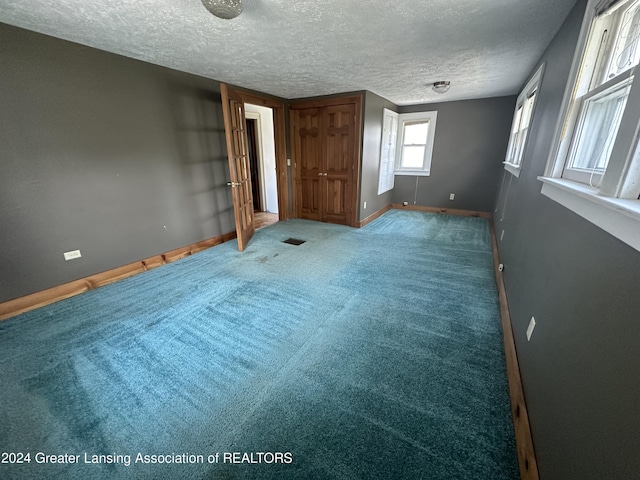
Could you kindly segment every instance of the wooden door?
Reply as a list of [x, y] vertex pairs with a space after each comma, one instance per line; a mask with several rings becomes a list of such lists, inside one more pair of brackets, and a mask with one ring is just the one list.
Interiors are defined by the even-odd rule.
[[296, 162], [296, 203], [297, 217], [311, 220], [322, 221], [323, 209], [321, 192], [324, 185], [324, 165], [323, 160], [324, 144], [322, 121], [323, 108], [291, 109], [292, 132], [294, 157]]
[[222, 83], [221, 92], [225, 130], [229, 164], [232, 193], [238, 245], [239, 251], [243, 251], [253, 235], [255, 231], [254, 216], [247, 137], [244, 107], [244, 103], [239, 94]]
[[290, 108], [292, 152], [295, 162], [295, 172], [296, 176], [295, 189], [296, 217], [301, 218], [358, 226], [357, 212], [360, 166], [362, 118], [362, 95], [322, 99], [301, 100], [292, 103]]
[[352, 208], [352, 192], [356, 158], [355, 157], [355, 144], [357, 135], [355, 133], [355, 104], [350, 104], [328, 106], [325, 110], [325, 153], [324, 157], [325, 163], [323, 177], [326, 184], [322, 190], [323, 196], [324, 216], [323, 221], [340, 224], [350, 224]]

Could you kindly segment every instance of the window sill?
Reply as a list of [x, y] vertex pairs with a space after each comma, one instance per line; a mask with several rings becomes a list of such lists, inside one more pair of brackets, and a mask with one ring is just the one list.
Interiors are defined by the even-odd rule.
[[394, 170], [394, 175], [399, 176], [397, 175], [416, 176], [430, 176], [430, 171], [420, 170], [396, 170], [395, 172]]
[[637, 250], [640, 251], [640, 201], [615, 198], [602, 196], [589, 186], [560, 178], [538, 177], [543, 183], [541, 193], [576, 213]]
[[516, 177], [520, 176], [521, 169], [522, 168], [511, 163], [505, 162], [503, 162], [505, 170], [506, 170], [510, 173]]

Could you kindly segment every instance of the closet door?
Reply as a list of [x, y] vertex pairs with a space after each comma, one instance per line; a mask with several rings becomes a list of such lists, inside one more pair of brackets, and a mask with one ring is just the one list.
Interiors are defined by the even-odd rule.
[[321, 189], [324, 185], [324, 164], [323, 160], [324, 152], [324, 138], [322, 120], [323, 108], [307, 108], [291, 110], [291, 115], [294, 158], [296, 162], [296, 203], [297, 217], [310, 220], [323, 221], [323, 211]]
[[324, 133], [325, 141], [325, 153], [323, 175], [325, 186], [321, 185], [324, 209], [323, 221], [340, 224], [350, 224], [352, 209], [352, 197], [354, 185], [355, 159], [356, 140], [358, 136], [355, 131], [355, 103], [340, 105], [325, 106], [325, 129]]
[[296, 181], [295, 185], [296, 215], [299, 218], [356, 226], [358, 222], [357, 215], [361, 144], [362, 114], [363, 99], [361, 95], [294, 101], [290, 106], [290, 115], [292, 146], [292, 153], [295, 163]]

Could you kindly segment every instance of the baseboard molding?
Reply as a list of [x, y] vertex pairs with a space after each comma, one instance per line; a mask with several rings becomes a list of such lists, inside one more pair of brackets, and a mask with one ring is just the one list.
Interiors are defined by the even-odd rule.
[[492, 220], [490, 226], [494, 265], [495, 276], [498, 291], [506, 361], [513, 421], [514, 427], [517, 453], [520, 470], [521, 480], [539, 480], [539, 475], [529, 420], [524, 394], [515, 345], [507, 298], [502, 273], [499, 268], [500, 262], [496, 236]]
[[175, 261], [236, 238], [236, 231], [214, 237], [138, 261], [67, 283], [8, 301], [0, 304], [0, 321], [28, 311], [33, 310], [111, 283], [130, 277]]
[[434, 213], [462, 216], [480, 217], [482, 218], [491, 219], [491, 214], [488, 212], [477, 211], [458, 209], [412, 205], [393, 204], [390, 206], [394, 209], [399, 209], [419, 211]]
[[392, 205], [387, 205], [381, 209], [362, 220], [358, 222], [357, 227], [359, 228], [363, 227], [374, 220], [378, 218], [382, 215], [388, 211], [392, 209]]
[[357, 227], [360, 228], [375, 220], [388, 211], [392, 209], [398, 209], [418, 211], [433, 213], [461, 216], [481, 217], [482, 218], [491, 219], [491, 214], [487, 212], [457, 209], [413, 205], [391, 204], [386, 206], [362, 220], [358, 222]]

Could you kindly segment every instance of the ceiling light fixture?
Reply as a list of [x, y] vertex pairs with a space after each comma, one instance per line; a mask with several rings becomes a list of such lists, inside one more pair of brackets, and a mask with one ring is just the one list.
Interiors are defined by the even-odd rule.
[[433, 83], [432, 88], [433, 91], [441, 94], [447, 92], [450, 88], [450, 81], [437, 81]]
[[242, 0], [201, 0], [206, 9], [211, 13], [216, 16], [223, 19], [233, 19], [242, 13], [243, 9]]

